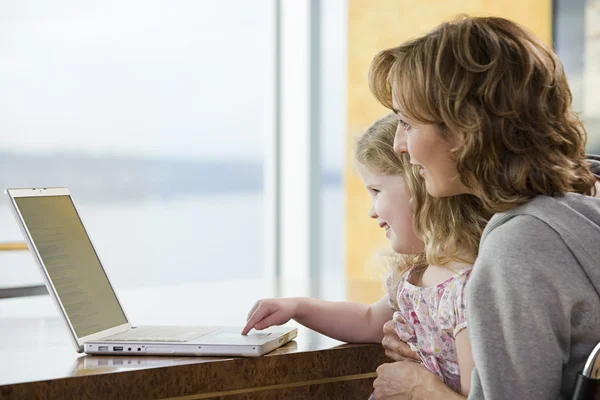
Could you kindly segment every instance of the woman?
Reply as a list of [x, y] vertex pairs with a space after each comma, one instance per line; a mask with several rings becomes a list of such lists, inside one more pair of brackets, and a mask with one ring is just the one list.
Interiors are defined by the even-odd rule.
[[[576, 372], [581, 370], [587, 356], [600, 337], [600, 200], [594, 198], [596, 180], [585, 157], [586, 131], [571, 106], [571, 95], [561, 63], [552, 51], [526, 29], [504, 18], [465, 18], [445, 23], [426, 35], [378, 54], [373, 61], [370, 73], [370, 86], [377, 99], [397, 114], [399, 121], [395, 142], [396, 152], [409, 152], [413, 164], [418, 165], [429, 193], [439, 198], [473, 193], [495, 215], [485, 228], [467, 292], [467, 306], [474, 363], [469, 398], [547, 399], [570, 396]], [[375, 398], [462, 398], [416, 362], [403, 361], [380, 367], [375, 385]]]

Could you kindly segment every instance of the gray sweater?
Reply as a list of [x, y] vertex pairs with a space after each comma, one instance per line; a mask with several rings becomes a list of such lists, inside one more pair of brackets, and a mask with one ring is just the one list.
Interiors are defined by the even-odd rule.
[[[577, 372], [582, 370], [589, 353], [600, 340], [600, 199], [576, 194], [568, 194], [561, 197], [539, 196], [523, 206], [494, 216], [485, 229], [480, 244], [480, 252], [468, 284], [468, 318], [475, 368], [472, 373], [470, 399], [546, 399], [569, 398]], [[595, 173], [600, 169], [600, 164], [594, 164]]]

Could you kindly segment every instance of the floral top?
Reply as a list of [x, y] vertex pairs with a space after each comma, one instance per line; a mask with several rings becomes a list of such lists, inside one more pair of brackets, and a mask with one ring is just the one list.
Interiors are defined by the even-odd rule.
[[429, 287], [419, 287], [410, 283], [412, 268], [405, 273], [400, 280], [397, 287], [390, 288], [389, 304], [396, 311], [393, 318], [395, 329], [401, 340], [409, 344], [412, 350], [417, 353], [426, 367], [443, 379], [444, 383], [456, 391], [460, 391], [461, 386], [459, 369], [455, 343], [455, 336], [467, 326], [466, 307], [466, 286], [472, 267], [461, 270], [458, 274], [435, 286]]

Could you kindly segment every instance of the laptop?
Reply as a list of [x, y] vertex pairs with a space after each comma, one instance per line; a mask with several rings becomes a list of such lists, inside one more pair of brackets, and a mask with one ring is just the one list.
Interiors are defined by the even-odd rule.
[[40, 269], [49, 293], [65, 322], [77, 352], [91, 354], [211, 356], [242, 356], [246, 357], [261, 356], [293, 340], [297, 335], [297, 328], [276, 327], [242, 336], [242, 327], [178, 326], [134, 326], [127, 317], [84, 226], [68, 188], [32, 188], [28, 189], [9, 189], [5, 191], [11, 208], [34, 258]]

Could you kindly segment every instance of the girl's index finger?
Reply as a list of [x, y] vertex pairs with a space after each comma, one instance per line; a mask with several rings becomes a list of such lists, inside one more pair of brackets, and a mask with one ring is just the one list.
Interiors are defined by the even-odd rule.
[[242, 331], [242, 335], [246, 335], [251, 329], [255, 327], [257, 323], [263, 320], [269, 313], [269, 311], [264, 309], [258, 308], [250, 317]]
[[260, 303], [260, 301], [257, 301], [248, 313], [247, 316], [247, 321], [249, 321], [251, 317], [254, 313], [258, 307]]

